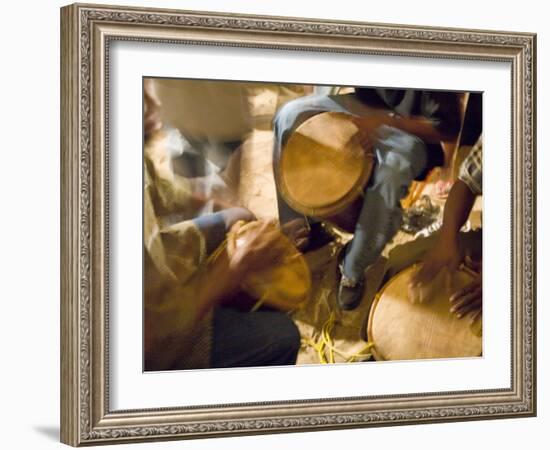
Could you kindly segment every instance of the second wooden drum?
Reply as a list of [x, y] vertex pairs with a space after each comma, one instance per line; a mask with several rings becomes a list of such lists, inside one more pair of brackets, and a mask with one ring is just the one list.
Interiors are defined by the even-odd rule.
[[465, 286], [473, 280], [474, 275], [468, 270], [458, 270], [453, 275], [447, 288], [444, 282], [436, 280], [428, 288], [431, 293], [429, 299], [422, 303], [410, 303], [408, 296], [408, 287], [411, 276], [416, 269], [412, 267], [399, 273], [386, 284], [375, 299], [370, 312], [367, 331], [369, 341], [374, 344], [373, 354], [377, 360], [400, 360], [469, 357], [481, 356], [482, 350], [482, 339], [470, 324], [468, 318], [459, 319], [449, 311], [449, 297], [451, 293]]

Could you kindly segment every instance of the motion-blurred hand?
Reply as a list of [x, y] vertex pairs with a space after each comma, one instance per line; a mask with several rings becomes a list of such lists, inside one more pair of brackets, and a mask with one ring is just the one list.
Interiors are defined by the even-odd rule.
[[[235, 240], [235, 244], [230, 253], [229, 266], [231, 270], [238, 274], [245, 274], [251, 270], [260, 271], [282, 260], [285, 252], [285, 238], [274, 221], [267, 221], [263, 220], [257, 222], [258, 225], [250, 228], [245, 234]], [[232, 228], [231, 233], [238, 233], [238, 229], [243, 226], [243, 222], [237, 222]]]
[[365, 151], [370, 151], [374, 146], [378, 138], [379, 127], [382, 123], [378, 119], [376, 115], [360, 117], [354, 117], [353, 120], [354, 124], [358, 127], [359, 131], [358, 130], [357, 137], [359, 142]]
[[161, 103], [156, 93], [153, 79], [146, 79], [143, 86], [144, 90], [144, 133], [146, 138], [154, 132], [159, 130], [162, 128], [161, 115]]
[[474, 323], [482, 314], [482, 266], [481, 261], [474, 261], [467, 255], [465, 261], [467, 267], [475, 271], [477, 274], [474, 280], [470, 284], [451, 295], [450, 300], [450, 312], [455, 314], [459, 319], [468, 315], [470, 319], [470, 323]]
[[428, 253], [424, 258], [418, 271], [412, 275], [409, 285], [409, 300], [414, 303], [423, 302], [427, 296], [422, 294], [426, 292], [426, 287], [438, 276], [444, 268], [446, 272], [447, 278], [457, 269], [461, 261], [461, 257], [459, 249], [455, 241], [442, 241], [440, 240]]
[[298, 250], [302, 251], [307, 245], [309, 241], [309, 235], [310, 229], [306, 220], [304, 219], [299, 218], [291, 220], [282, 226], [281, 230], [291, 241], [295, 245]]

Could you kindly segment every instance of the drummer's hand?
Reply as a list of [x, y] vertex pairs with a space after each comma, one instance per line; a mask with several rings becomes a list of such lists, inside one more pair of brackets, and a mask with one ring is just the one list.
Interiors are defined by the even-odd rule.
[[[234, 271], [237, 274], [242, 275], [251, 270], [259, 271], [272, 265], [283, 258], [285, 250], [284, 243], [284, 239], [278, 227], [274, 221], [267, 221], [263, 220], [258, 228], [251, 230], [243, 240], [236, 248], [231, 257], [229, 263], [230, 270]], [[242, 225], [239, 221], [234, 227], [238, 227]]]
[[303, 251], [307, 245], [309, 241], [309, 234], [310, 230], [308, 224], [306, 220], [301, 218], [297, 218], [290, 221], [281, 226], [281, 230], [292, 242], [298, 250]]
[[144, 90], [144, 133], [146, 137], [150, 136], [154, 132], [159, 130], [162, 128], [161, 113], [161, 103], [156, 93], [153, 80], [149, 79], [146, 79], [143, 86]]
[[475, 322], [481, 315], [482, 311], [482, 281], [481, 262], [473, 261], [468, 255], [465, 260], [466, 265], [478, 273], [472, 282], [462, 289], [454, 293], [450, 298], [450, 312], [454, 314], [459, 318], [469, 315], [471, 323]]
[[417, 302], [422, 303], [425, 299], [426, 295], [422, 295], [429, 284], [437, 277], [441, 270], [445, 269], [449, 275], [456, 270], [460, 263], [460, 252], [455, 241], [444, 241], [440, 240], [428, 253], [420, 264], [420, 269], [413, 274], [409, 283], [409, 300], [413, 303]]
[[378, 138], [378, 132], [379, 128], [382, 124], [375, 114], [361, 117], [354, 117], [353, 120], [354, 124], [358, 127], [359, 131], [357, 136], [360, 143], [362, 147], [366, 150], [370, 150], [375, 144]]

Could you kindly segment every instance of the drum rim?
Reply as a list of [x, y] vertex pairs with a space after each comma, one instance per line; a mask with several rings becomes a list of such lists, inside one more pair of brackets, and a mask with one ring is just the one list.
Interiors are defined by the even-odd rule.
[[359, 197], [363, 195], [364, 189], [370, 177], [373, 168], [373, 164], [370, 164], [368, 168], [361, 174], [359, 182], [355, 188], [351, 189], [348, 193], [341, 197], [338, 201], [322, 207], [312, 208], [314, 207], [308, 207], [294, 200], [288, 191], [288, 189], [282, 181], [279, 183], [280, 193], [291, 208], [304, 215], [312, 217], [316, 217], [327, 218], [338, 214], [344, 211]]
[[[276, 183], [283, 198], [290, 207], [298, 212], [307, 216], [326, 218], [336, 215], [346, 210], [348, 206], [360, 196], [363, 195], [364, 189], [371, 176], [374, 166], [374, 153], [372, 149], [364, 149], [365, 155], [365, 159], [370, 161], [366, 161], [355, 185], [337, 201], [324, 206], [316, 207], [309, 207], [295, 200], [290, 193], [286, 184], [286, 180], [281, 171], [281, 167], [277, 167], [274, 171]], [[301, 126], [310, 120], [322, 114], [339, 115], [351, 117], [348, 113], [334, 112], [327, 111], [315, 115], [303, 122], [293, 133], [299, 130]], [[277, 166], [281, 165], [284, 151], [293, 136], [291, 136], [285, 145], [281, 150], [281, 154]]]
[[[367, 323], [367, 336], [368, 342], [373, 344], [371, 352], [376, 361], [387, 361], [376, 348], [376, 343], [373, 338], [372, 333], [372, 323], [374, 319], [374, 315], [380, 299], [391, 283], [393, 279], [408, 272], [416, 269], [418, 264], [413, 264], [394, 275], [391, 279], [386, 282], [376, 295], [370, 308]], [[457, 270], [458, 271], [463, 272], [473, 277], [477, 274], [472, 270], [462, 264]]]

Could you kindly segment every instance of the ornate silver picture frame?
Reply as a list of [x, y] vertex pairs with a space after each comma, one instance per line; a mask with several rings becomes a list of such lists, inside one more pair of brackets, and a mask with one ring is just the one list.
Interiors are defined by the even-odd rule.
[[[220, 436], [307, 431], [375, 426], [532, 416], [536, 414], [536, 106], [536, 34], [440, 28], [256, 16], [76, 4], [61, 8], [61, 391], [61, 441], [74, 446], [170, 439], [189, 439]], [[368, 55], [477, 62], [491, 61], [509, 63], [511, 70], [511, 186], [511, 268], [510, 329], [510, 387], [503, 388], [328, 398], [296, 399], [185, 406], [116, 410], [111, 406], [109, 326], [109, 287], [112, 282], [109, 269], [109, 186], [111, 182], [109, 143], [109, 90], [110, 48], [117, 41], [157, 43], [163, 45], [201, 45], [303, 52]]]

